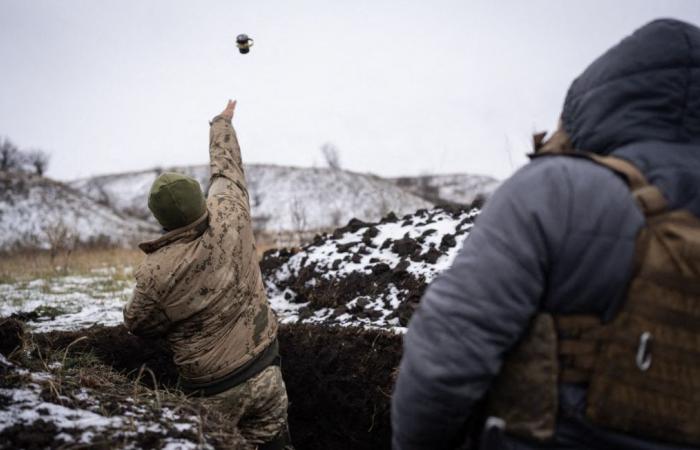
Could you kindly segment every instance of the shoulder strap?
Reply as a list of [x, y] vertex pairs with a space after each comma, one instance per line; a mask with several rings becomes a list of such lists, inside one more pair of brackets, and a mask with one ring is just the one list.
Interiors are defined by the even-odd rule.
[[532, 158], [547, 156], [564, 156], [584, 158], [606, 167], [624, 177], [638, 205], [647, 218], [668, 210], [667, 202], [660, 190], [649, 182], [639, 169], [631, 163], [621, 158], [610, 156], [603, 156], [588, 152], [574, 150], [571, 146], [567, 134], [560, 129], [552, 135], [548, 141], [544, 142], [544, 133], [536, 134], [533, 138], [535, 153], [528, 155]]
[[631, 191], [636, 201], [646, 216], [652, 216], [668, 210], [668, 206], [667, 202], [660, 190], [655, 186], [649, 183], [645, 176], [631, 163], [623, 159], [611, 156], [604, 156], [583, 152], [579, 152], [589, 159], [614, 171], [624, 176]]

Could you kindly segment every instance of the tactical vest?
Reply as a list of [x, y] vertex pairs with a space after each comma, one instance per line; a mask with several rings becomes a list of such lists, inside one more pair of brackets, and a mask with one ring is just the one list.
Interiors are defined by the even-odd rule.
[[588, 386], [586, 416], [593, 424], [641, 437], [682, 444], [700, 445], [700, 219], [685, 210], [670, 210], [660, 190], [649, 183], [638, 169], [627, 161], [614, 157], [567, 151], [565, 143], [546, 152], [588, 159], [612, 170], [624, 178], [645, 217], [645, 225], [637, 235], [633, 275], [622, 308], [610, 322], [602, 323], [600, 317], [591, 315], [560, 315], [540, 314], [535, 317], [526, 335], [509, 354], [489, 394], [488, 414], [504, 419], [507, 433], [544, 442], [553, 436], [556, 425], [559, 383], [584, 383]]

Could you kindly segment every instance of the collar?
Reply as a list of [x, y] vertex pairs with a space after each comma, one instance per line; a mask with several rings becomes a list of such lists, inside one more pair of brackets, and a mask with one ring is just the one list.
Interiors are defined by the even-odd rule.
[[156, 239], [138, 244], [138, 246], [144, 253], [148, 254], [153, 252], [174, 242], [185, 239], [191, 240], [201, 235], [208, 227], [208, 212], [205, 212], [201, 217], [194, 222], [183, 227], [170, 231]]

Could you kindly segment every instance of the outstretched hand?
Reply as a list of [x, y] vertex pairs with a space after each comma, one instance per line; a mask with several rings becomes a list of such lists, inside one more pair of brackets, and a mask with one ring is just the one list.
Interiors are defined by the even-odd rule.
[[228, 102], [226, 108], [221, 112], [220, 116], [225, 118], [226, 120], [231, 121], [233, 117], [236, 105], [236, 100], [228, 100]]

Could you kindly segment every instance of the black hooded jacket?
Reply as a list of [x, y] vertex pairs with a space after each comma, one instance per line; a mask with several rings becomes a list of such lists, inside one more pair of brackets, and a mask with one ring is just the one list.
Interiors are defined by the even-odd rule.
[[[607, 169], [581, 158], [552, 157], [535, 159], [507, 180], [488, 202], [452, 266], [429, 286], [404, 338], [404, 353], [392, 403], [393, 446], [397, 449], [448, 449], [457, 443], [477, 401], [485, 395], [506, 354], [518, 341], [537, 312], [598, 314], [606, 320], [613, 318], [624, 297], [631, 275], [636, 236], [645, 222], [623, 180]], [[658, 20], [644, 26], [593, 62], [569, 88], [562, 114], [562, 123], [577, 149], [622, 157], [634, 163], [663, 193], [673, 208], [686, 208], [700, 218], [700, 28], [675, 20]], [[650, 449], [673, 449], [681, 447], [646, 440], [592, 426], [584, 417], [586, 390], [582, 385], [561, 385], [560, 410], [554, 442], [549, 447], [504, 437], [503, 448]]]

